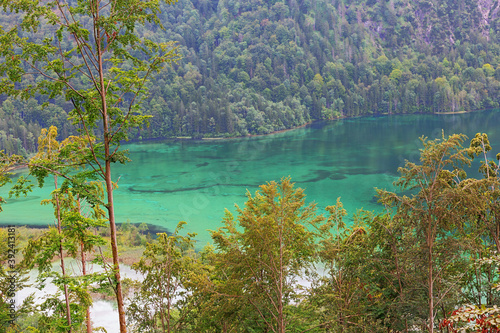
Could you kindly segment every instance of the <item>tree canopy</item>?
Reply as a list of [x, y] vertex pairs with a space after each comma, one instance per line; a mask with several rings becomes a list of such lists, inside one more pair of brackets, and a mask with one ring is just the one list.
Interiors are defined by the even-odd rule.
[[[470, 0], [463, 1], [441, 0], [432, 5], [426, 0], [408, 1], [398, 0], [386, 2], [358, 0], [343, 1], [281, 2], [252, 0], [243, 2], [183, 0], [172, 6], [161, 5], [157, 17], [165, 30], [161, 29], [158, 21], [146, 22], [134, 30], [135, 38], [149, 39], [154, 43], [175, 39], [183, 58], [175, 66], [162, 68], [154, 81], [144, 83], [150, 93], [140, 108], [143, 113], [151, 116], [149, 129], [132, 129], [128, 134], [130, 138], [137, 139], [188, 136], [197, 138], [263, 134], [299, 126], [313, 120], [387, 113], [434, 113], [466, 111], [494, 108], [499, 105], [500, 51], [498, 47], [497, 12], [491, 3], [480, 4]], [[58, 126], [61, 138], [75, 133], [76, 129], [65, 120], [72, 108], [71, 101], [57, 96], [50, 97], [34, 93], [23, 102], [4, 95], [0, 95], [0, 149], [19, 154], [36, 151], [36, 140], [42, 127]], [[122, 58], [120, 69], [140, 71], [139, 61], [144, 61], [147, 53], [137, 50], [131, 58]], [[54, 36], [55, 32], [41, 26], [27, 41], [43, 41], [45, 36]], [[0, 18], [0, 23], [6, 31], [20, 16], [7, 11]], [[21, 87], [27, 88], [41, 80], [39, 74], [29, 70]], [[21, 61], [21, 54], [5, 54], [10, 71]], [[85, 76], [76, 72], [72, 78], [75, 89], [86, 82]], [[65, 36], [60, 45], [70, 50], [70, 41]], [[125, 37], [115, 41], [125, 42]]]

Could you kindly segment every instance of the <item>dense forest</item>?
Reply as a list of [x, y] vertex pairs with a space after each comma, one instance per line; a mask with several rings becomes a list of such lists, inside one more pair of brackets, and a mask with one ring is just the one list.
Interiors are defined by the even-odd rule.
[[[142, 104], [143, 113], [153, 115], [148, 128], [131, 132], [131, 139], [138, 139], [184, 136], [197, 138], [262, 134], [295, 127], [317, 119], [331, 119], [371, 114], [469, 111], [498, 107], [500, 99], [499, 7], [496, 1], [448, 0], [400, 0], [380, 1], [366, 0], [264, 1], [260, 0], [228, 1], [182, 0], [172, 6], [164, 6], [159, 16], [164, 28], [151, 24], [136, 28], [137, 35], [156, 41], [177, 41], [182, 58], [173, 67], [167, 66], [148, 83], [150, 95]], [[73, 105], [63, 98], [37, 95], [23, 102], [3, 95], [0, 99], [0, 148], [12, 153], [24, 154], [36, 151], [36, 141], [41, 129], [56, 125], [62, 138], [74, 133], [74, 128], [65, 120]], [[31, 37], [38, 41], [55, 33], [51, 28], [42, 27]], [[0, 25], [8, 25], [15, 15], [3, 13], [0, 17]], [[22, 83], [27, 86], [37, 77], [33, 74]]]
[[[381, 214], [359, 210], [348, 225], [340, 199], [319, 213], [314, 204], [306, 205], [304, 191], [295, 187], [290, 177], [262, 184], [234, 214], [227, 212], [219, 229], [211, 231], [212, 245], [197, 249], [196, 234], [183, 232], [183, 221], [170, 233], [158, 233], [155, 239], [145, 233], [146, 225], [117, 227], [113, 194], [118, 185], [112, 176], [116, 164], [130, 161], [120, 144], [125, 140], [165, 137], [204, 137], [264, 134], [305, 124], [313, 120], [376, 114], [467, 111], [499, 107], [500, 63], [498, 1], [339, 1], [257, 1], [165, 2], [172, 6], [161, 7], [154, 0], [68, 1], [41, 2], [1, 0], [0, 35], [0, 150], [0, 187], [10, 184], [13, 169], [23, 167], [29, 175], [17, 178], [8, 195], [25, 196], [34, 185], [50, 184], [54, 190], [41, 202], [54, 208], [53, 225], [38, 233], [13, 225], [0, 229], [0, 330], [8, 332], [80, 332], [103, 331], [92, 323], [90, 310], [95, 298], [116, 300], [119, 332], [459, 332], [500, 332], [499, 256], [500, 246], [500, 153], [494, 159], [487, 134], [479, 133], [469, 141], [460, 133], [429, 140], [423, 136], [419, 162], [406, 161], [399, 169], [398, 193], [379, 189], [375, 199], [385, 207]], [[133, 268], [143, 277], [139, 282], [122, 278], [123, 249], [135, 251]], [[49, 282], [58, 290], [35, 300], [34, 294], [16, 304], [17, 293], [30, 284], [42, 290]], [[36, 271], [35, 283], [27, 278]]]

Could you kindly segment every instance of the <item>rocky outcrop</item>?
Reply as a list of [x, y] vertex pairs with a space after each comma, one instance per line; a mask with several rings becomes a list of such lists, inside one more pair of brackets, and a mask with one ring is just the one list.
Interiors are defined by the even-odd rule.
[[479, 28], [483, 35], [484, 36], [489, 37], [490, 22], [498, 18], [500, 13], [500, 0], [477, 0], [478, 9], [481, 15], [479, 23]]
[[441, 48], [451, 46], [457, 41], [465, 41], [475, 35], [479, 34], [489, 39], [491, 29], [500, 30], [500, 0], [408, 0], [376, 2], [368, 0], [365, 4], [373, 6], [369, 9], [363, 6], [363, 0], [355, 0], [364, 11], [371, 13], [363, 16], [363, 25], [369, 31], [371, 35], [384, 41], [393, 39], [392, 33], [399, 34], [398, 38], [404, 37], [404, 41], [398, 41], [399, 45], [417, 40], [431, 46], [439, 52]]

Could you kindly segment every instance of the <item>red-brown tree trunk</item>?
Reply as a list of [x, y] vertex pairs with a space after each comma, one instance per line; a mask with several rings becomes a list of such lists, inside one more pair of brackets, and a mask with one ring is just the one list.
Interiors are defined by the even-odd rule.
[[[105, 169], [104, 179], [106, 185], [108, 218], [109, 218], [111, 242], [111, 249], [113, 260], [113, 266], [116, 284], [115, 288], [119, 318], [120, 329], [120, 333], [126, 333], [126, 322], [124, 308], [121, 279], [119, 265], [117, 244], [116, 231], [116, 224], [114, 211], [113, 194], [113, 185], [111, 176], [110, 145], [111, 140], [107, 106], [107, 88], [105, 84], [104, 79], [102, 40], [98, 40], [97, 43], [98, 66], [99, 76], [99, 87], [102, 106], [103, 129]], [[102, 38], [102, 34], [96, 34]], [[99, 13], [98, 9], [95, 13]]]

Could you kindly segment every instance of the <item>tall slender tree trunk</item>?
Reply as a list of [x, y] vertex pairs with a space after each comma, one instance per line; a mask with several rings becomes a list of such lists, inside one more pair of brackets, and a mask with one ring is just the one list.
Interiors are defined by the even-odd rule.
[[284, 333], [285, 331], [284, 313], [283, 306], [283, 287], [284, 271], [283, 273], [284, 268], [283, 259], [284, 253], [283, 246], [284, 248], [283, 240], [284, 236], [283, 235], [284, 222], [284, 218], [282, 218], [279, 235], [280, 250], [279, 265], [279, 278], [278, 303], [278, 330], [280, 333]]
[[[120, 331], [122, 333], [126, 333], [126, 325], [124, 307], [124, 303], [122, 293], [122, 288], [120, 272], [119, 266], [118, 255], [116, 232], [116, 227], [114, 211], [113, 198], [113, 186], [111, 181], [110, 162], [108, 158], [106, 161], [106, 173], [105, 178], [107, 193], [107, 199], [108, 201], [107, 206], [109, 217], [111, 240], [111, 246], [113, 261], [113, 266], [115, 275], [116, 285], [116, 293], [118, 313], [119, 313]], [[109, 144], [105, 144], [106, 148], [106, 156], [109, 156]]]
[[[92, 333], [92, 324], [90, 316], [90, 308], [91, 307], [87, 306], [86, 313], [86, 329], [87, 333]], [[81, 251], [82, 271], [82, 275], [85, 276], [86, 274], [86, 259], [84, 249], [84, 245], [82, 241], [81, 246]]]
[[[166, 291], [167, 299], [167, 309], [166, 313], [167, 325], [167, 332], [171, 333], [171, 308], [172, 304], [171, 293], [173, 288], [172, 287], [172, 270], [171, 255], [168, 255], [168, 260], [165, 265], [165, 269], [167, 273], [166, 281], [167, 289], [167, 293]], [[165, 312], [165, 311], [162, 310], [162, 319]], [[163, 306], [163, 299], [161, 303]], [[165, 333], [165, 326], [163, 329]], [[170, 240], [169, 243], [170, 245]]]
[[[71, 323], [72, 325], [70, 308], [69, 293], [67, 284], [65, 282], [64, 288], [66, 308], [66, 312], [68, 328], [68, 332], [72, 332]], [[60, 237], [62, 233], [61, 212], [60, 203], [58, 194], [56, 193], [55, 195], [56, 207], [57, 223], [58, 233]], [[62, 243], [62, 238], [59, 243], [60, 264], [63, 278], [67, 277], [66, 276], [64, 258], [63, 248]], [[57, 176], [54, 176], [54, 182], [55, 190], [58, 190]]]
[[433, 244], [429, 243], [428, 264], [428, 283], [429, 311], [429, 333], [433, 333], [434, 331], [434, 312], [433, 291], [433, 262], [432, 249], [432, 245]]
[[495, 220], [496, 222], [494, 235], [494, 239], [496, 247], [498, 252], [500, 252], [500, 217], [498, 211], [498, 206], [497, 208], [495, 204], [495, 207], [493, 208]]
[[[80, 244], [81, 246], [81, 254], [82, 272], [82, 276], [86, 276], [87, 272], [86, 267], [86, 258], [84, 248], [84, 244], [82, 240]], [[87, 333], [92, 333], [92, 324], [90, 316], [90, 308], [91, 307], [87, 306], [86, 313], [86, 329]], [[80, 199], [78, 195], [77, 199], [78, 209], [78, 213], [81, 217], [81, 208]]]
[[117, 244], [116, 231], [116, 224], [114, 211], [113, 192], [113, 184], [111, 178], [110, 144], [110, 132], [108, 118], [106, 95], [106, 87], [104, 81], [104, 75], [101, 45], [98, 42], [98, 59], [100, 79], [100, 89], [102, 105], [103, 128], [104, 144], [105, 173], [104, 177], [106, 186], [107, 198], [107, 207], [110, 226], [111, 245], [111, 249], [113, 260], [113, 267], [115, 275], [115, 279], [116, 283], [115, 288], [119, 318], [120, 330], [121, 333], [126, 333], [126, 323], [124, 309], [124, 303], [122, 293], [121, 279], [119, 265]]
[[[113, 194], [113, 185], [111, 175], [110, 147], [111, 135], [111, 131], [109, 123], [107, 108], [107, 88], [104, 81], [103, 54], [103, 37], [101, 32], [98, 28], [97, 34], [98, 40], [96, 40], [97, 52], [98, 59], [99, 87], [102, 106], [103, 132], [105, 171], [104, 178], [106, 186], [107, 198], [107, 207], [110, 226], [111, 244], [111, 249], [113, 260], [113, 267], [116, 281], [115, 290], [119, 317], [120, 333], [127, 333], [121, 279], [119, 265], [116, 232], [116, 224], [114, 211]], [[99, 10], [96, 8], [97, 20], [99, 20]]]

